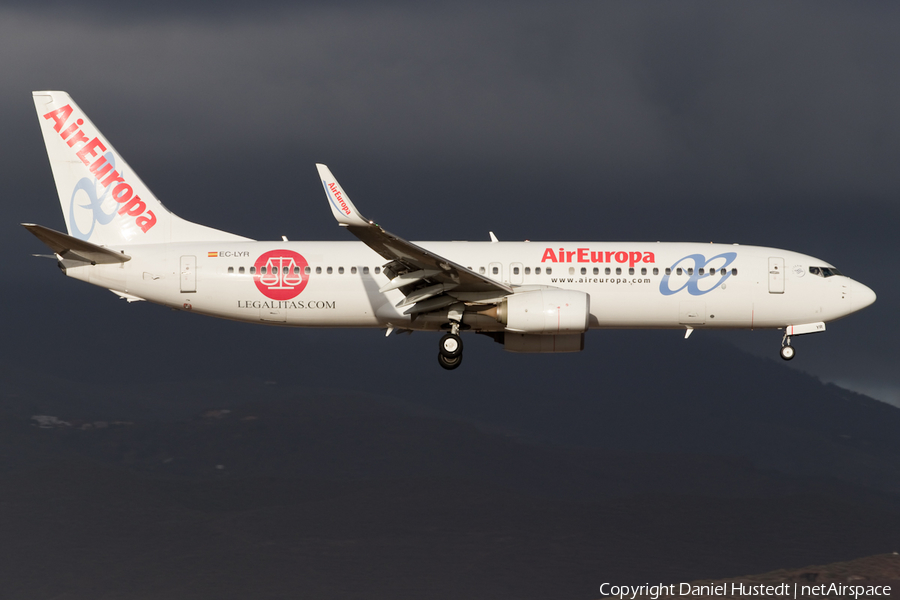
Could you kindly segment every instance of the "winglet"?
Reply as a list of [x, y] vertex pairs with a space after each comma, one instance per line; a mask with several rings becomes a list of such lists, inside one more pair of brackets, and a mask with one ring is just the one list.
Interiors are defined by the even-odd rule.
[[318, 172], [327, 196], [329, 200], [329, 204], [336, 219], [341, 226], [368, 226], [372, 224], [360, 214], [341, 187], [327, 166], [323, 164], [316, 164]]

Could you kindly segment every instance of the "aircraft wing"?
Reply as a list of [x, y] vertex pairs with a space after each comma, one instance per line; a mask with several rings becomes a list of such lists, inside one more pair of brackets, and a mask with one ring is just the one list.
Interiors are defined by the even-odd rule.
[[[392, 280], [380, 289], [382, 293], [399, 288], [407, 298], [397, 306], [414, 305], [405, 311], [406, 315], [422, 313], [443, 308], [458, 301], [455, 295], [463, 293], [475, 293], [498, 296], [503, 296], [513, 293], [513, 289], [386, 231], [380, 225], [361, 216], [326, 165], [316, 164], [333, 213], [339, 224], [347, 229], [373, 250], [389, 261], [384, 267], [384, 272]], [[445, 294], [452, 291], [452, 295]]]

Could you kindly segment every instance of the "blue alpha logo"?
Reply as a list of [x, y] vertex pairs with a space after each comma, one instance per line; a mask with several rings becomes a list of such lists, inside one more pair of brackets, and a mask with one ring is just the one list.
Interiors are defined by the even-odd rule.
[[[70, 201], [69, 222], [73, 236], [86, 241], [90, 239], [96, 224], [105, 225], [111, 222], [116, 215], [117, 205], [113, 201], [111, 213], [105, 212], [102, 207], [109, 194], [109, 188], [104, 189], [102, 195], [97, 195], [98, 182], [97, 178], [83, 177], [78, 181], [74, 187]], [[90, 210], [90, 225], [85, 232], [79, 226], [76, 216], [76, 207]], [[111, 152], [107, 152], [103, 157], [114, 166], [115, 160]], [[80, 199], [86, 201], [86, 203], [75, 204]], [[85, 211], [78, 211], [82, 216]]]
[[[708, 259], [703, 254], [694, 254], [681, 258], [673, 264], [661, 281], [659, 291], [664, 295], [672, 295], [686, 289], [690, 295], [697, 296], [707, 294], [725, 283], [733, 272], [727, 268], [733, 263], [737, 256], [737, 252], [726, 252]], [[684, 282], [675, 289], [670, 288], [670, 278], [674, 278], [675, 282]]]

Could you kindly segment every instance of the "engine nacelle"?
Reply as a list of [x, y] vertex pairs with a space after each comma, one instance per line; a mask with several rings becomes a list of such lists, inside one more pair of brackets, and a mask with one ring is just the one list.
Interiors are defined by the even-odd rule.
[[582, 333], [588, 329], [590, 314], [590, 298], [588, 294], [578, 291], [551, 289], [542, 289], [512, 294], [506, 297], [497, 307], [497, 320], [505, 326], [507, 331], [529, 334], [552, 335]]
[[514, 332], [503, 332], [504, 350], [517, 353], [557, 353], [580, 352], [584, 347], [584, 334], [543, 335], [512, 333]]

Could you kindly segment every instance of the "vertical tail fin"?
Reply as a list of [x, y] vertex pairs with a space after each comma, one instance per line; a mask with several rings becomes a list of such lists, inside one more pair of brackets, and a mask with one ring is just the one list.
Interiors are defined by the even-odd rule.
[[59, 91], [35, 91], [33, 97], [69, 235], [99, 245], [139, 244], [184, 241], [241, 240], [245, 238], [186, 221], [168, 211], [93, 124], [67, 93]]

